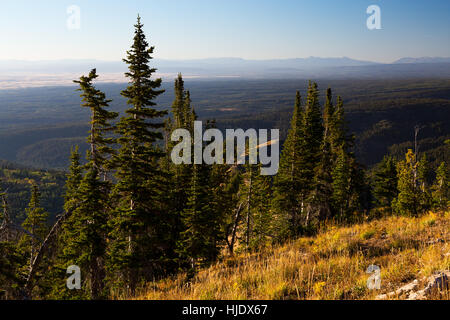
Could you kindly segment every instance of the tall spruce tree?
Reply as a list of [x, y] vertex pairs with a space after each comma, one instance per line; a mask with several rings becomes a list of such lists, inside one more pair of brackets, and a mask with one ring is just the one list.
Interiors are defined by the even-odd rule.
[[[347, 220], [351, 219], [351, 212], [357, 210], [368, 210], [370, 203], [369, 185], [365, 181], [365, 172], [362, 166], [356, 160], [353, 152], [354, 136], [348, 133], [348, 128], [345, 117], [344, 103], [342, 97], [337, 96], [336, 106], [332, 109], [333, 113], [332, 117], [328, 117], [325, 107], [325, 127], [330, 129], [327, 130], [326, 137], [329, 141], [331, 156], [331, 170], [333, 190], [332, 195], [332, 216], [341, 220]], [[331, 97], [331, 91], [326, 95]]]
[[300, 216], [302, 212], [303, 199], [302, 197], [305, 187], [305, 180], [302, 174], [300, 161], [303, 141], [304, 111], [302, 105], [300, 92], [297, 91], [295, 101], [294, 109], [291, 121], [291, 124], [286, 141], [284, 143], [280, 161], [279, 171], [274, 180], [274, 191], [273, 208], [279, 215], [287, 214], [288, 216], [286, 228], [281, 226], [285, 223], [282, 222], [283, 218], [278, 219], [280, 223], [280, 232], [285, 233], [282, 229], [286, 229], [291, 234], [295, 234], [300, 224]]
[[[171, 217], [171, 247], [175, 248], [179, 238], [180, 234], [183, 230], [181, 213], [186, 209], [188, 201], [188, 189], [185, 187], [190, 184], [192, 177], [192, 165], [188, 164], [181, 164], [175, 165], [171, 160], [171, 155], [174, 144], [171, 140], [172, 133], [177, 129], [187, 129], [193, 136], [193, 123], [196, 119], [193, 113], [189, 91], [185, 91], [184, 86], [184, 81], [180, 73], [174, 83], [174, 92], [175, 98], [172, 104], [171, 112], [171, 116], [167, 119], [165, 128], [168, 139], [166, 146], [166, 158], [167, 164], [163, 167], [167, 168], [171, 187], [169, 198]], [[191, 145], [194, 143], [191, 140]]]
[[167, 184], [159, 163], [164, 154], [158, 144], [163, 138], [161, 130], [164, 126], [162, 119], [168, 112], [155, 109], [155, 99], [165, 91], [160, 89], [162, 79], [151, 79], [156, 70], [149, 65], [154, 49], [147, 43], [140, 17], [138, 17], [132, 47], [127, 53], [127, 58], [123, 61], [128, 64], [129, 71], [125, 75], [130, 81], [128, 87], [122, 93], [131, 107], [125, 111], [126, 116], [122, 117], [117, 125], [119, 150], [115, 158], [117, 183], [114, 189], [114, 194], [117, 204], [111, 223], [109, 254], [109, 269], [111, 273], [111, 279], [120, 279], [130, 291], [134, 292], [139, 280], [143, 278], [152, 279], [161, 268], [161, 262], [164, 258], [165, 239], [167, 235], [167, 225], [165, 189]]
[[[83, 166], [85, 173], [83, 177], [77, 153], [73, 154], [72, 171], [68, 179], [68, 193], [66, 197], [66, 208], [74, 206], [71, 214], [64, 225], [64, 246], [60, 259], [68, 266], [77, 264], [84, 272], [85, 278], [84, 297], [88, 297], [96, 300], [106, 297], [105, 286], [105, 260], [107, 241], [107, 226], [110, 208], [109, 197], [111, 189], [111, 183], [106, 179], [110, 165], [111, 158], [114, 152], [111, 146], [115, 140], [109, 136], [115, 126], [111, 123], [119, 114], [105, 110], [112, 100], [107, 100], [105, 94], [94, 87], [93, 82], [98, 76], [94, 68], [87, 76], [82, 76], [79, 81], [74, 82], [79, 84], [83, 103], [82, 106], [90, 109], [91, 113], [90, 130], [87, 141], [90, 145], [90, 149], [87, 154], [87, 163]], [[75, 181], [76, 185], [70, 186]]]
[[301, 210], [303, 214], [302, 218], [303, 226], [307, 227], [311, 224], [314, 212], [314, 204], [312, 200], [311, 194], [315, 188], [315, 176], [322, 157], [321, 147], [323, 142], [324, 131], [321, 106], [319, 100], [319, 93], [317, 83], [311, 83], [310, 81], [308, 88], [308, 93], [306, 101], [303, 124], [303, 136], [300, 154], [300, 173], [303, 181], [304, 189], [301, 195], [302, 207], [305, 209]]
[[333, 139], [337, 132], [335, 117], [335, 108], [333, 101], [332, 91], [329, 87], [326, 92], [326, 100], [323, 113], [323, 117], [324, 133], [321, 148], [321, 155], [319, 165], [315, 168], [314, 187], [309, 197], [311, 211], [311, 216], [320, 221], [322, 221], [332, 217], [332, 209], [333, 205], [331, 199], [333, 191], [333, 179], [332, 175], [334, 158], [332, 151]]

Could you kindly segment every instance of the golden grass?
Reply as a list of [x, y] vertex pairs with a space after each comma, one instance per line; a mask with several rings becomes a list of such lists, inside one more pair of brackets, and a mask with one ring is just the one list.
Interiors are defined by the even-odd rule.
[[[415, 279], [420, 279], [436, 271], [450, 269], [450, 212], [438, 214], [430, 213], [418, 218], [398, 217], [394, 216], [371, 222], [348, 227], [329, 226], [315, 237], [304, 237], [280, 246], [271, 248], [259, 253], [227, 258], [213, 266], [199, 272], [191, 282], [185, 283], [185, 275], [181, 274], [176, 277], [148, 284], [137, 299], [164, 300], [178, 299], [185, 300], [197, 299], [220, 300], [261, 299], [265, 300], [280, 299], [374, 299], [376, 295], [391, 291]], [[381, 266], [381, 290], [368, 290], [366, 283], [370, 275], [365, 272], [370, 264]], [[435, 299], [449, 299], [448, 293], [431, 297]]]

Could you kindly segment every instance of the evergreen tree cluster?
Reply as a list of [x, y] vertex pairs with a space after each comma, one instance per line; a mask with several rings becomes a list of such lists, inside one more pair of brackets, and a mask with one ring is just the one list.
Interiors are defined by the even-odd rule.
[[331, 89], [327, 90], [324, 108], [320, 105], [318, 88], [316, 83], [309, 83], [306, 100], [303, 104], [299, 91], [297, 93], [291, 125], [282, 153], [280, 161], [280, 170], [274, 180], [274, 188], [273, 209], [287, 226], [284, 230], [287, 236], [296, 236], [307, 230], [312, 229], [319, 223], [328, 219], [334, 219], [340, 221], [351, 221], [354, 213], [366, 210], [368, 206], [361, 194], [364, 189], [364, 172], [361, 167], [356, 161], [352, 151], [353, 137], [348, 134], [345, 121], [343, 101], [340, 96], [334, 101]]

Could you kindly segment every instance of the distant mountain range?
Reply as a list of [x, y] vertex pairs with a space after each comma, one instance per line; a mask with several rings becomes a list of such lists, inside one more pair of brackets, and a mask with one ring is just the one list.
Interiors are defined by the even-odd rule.
[[436, 57], [429, 57], [411, 58], [407, 57], [398, 60], [393, 63], [397, 64], [414, 63], [450, 63], [450, 58]]
[[[337, 79], [370, 78], [429, 77], [446, 78], [450, 77], [450, 58], [437, 57], [405, 58], [400, 59], [390, 64], [357, 60], [346, 57], [332, 58], [309, 57], [309, 58], [258, 60], [249, 60], [238, 58], [217, 58], [186, 60], [176, 60], [154, 59], [154, 64], [158, 71], [159, 76], [168, 79], [173, 79], [179, 71], [187, 78], [251, 78], [255, 79], [276, 78], [296, 78], [309, 79], [324, 78]], [[0, 89], [35, 86], [64, 85], [71, 84], [72, 80], [88, 72], [93, 68], [97, 68], [103, 82], [122, 82], [126, 81], [122, 74], [126, 71], [126, 65], [119, 61], [78, 60], [30, 61], [8, 60], [0, 60]]]

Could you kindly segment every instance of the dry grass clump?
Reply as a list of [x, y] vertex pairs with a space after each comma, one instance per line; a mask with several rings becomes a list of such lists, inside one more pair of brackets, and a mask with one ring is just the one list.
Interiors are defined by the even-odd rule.
[[[155, 300], [166, 299], [199, 300], [282, 299], [373, 299], [379, 294], [391, 291], [405, 283], [428, 276], [437, 271], [450, 269], [450, 212], [438, 214], [430, 213], [419, 218], [397, 217], [390, 217], [350, 227], [329, 226], [315, 237], [304, 237], [281, 246], [268, 249], [262, 252], [229, 258], [198, 273], [192, 281], [186, 284], [183, 273], [176, 277], [148, 284], [143, 293], [137, 298]], [[381, 266], [381, 290], [368, 290], [366, 283], [370, 275], [365, 272], [371, 264]], [[434, 299], [448, 299], [448, 293], [433, 296]]]

